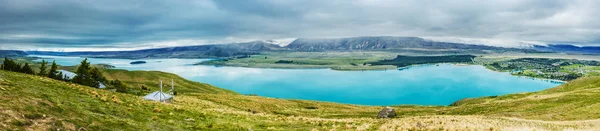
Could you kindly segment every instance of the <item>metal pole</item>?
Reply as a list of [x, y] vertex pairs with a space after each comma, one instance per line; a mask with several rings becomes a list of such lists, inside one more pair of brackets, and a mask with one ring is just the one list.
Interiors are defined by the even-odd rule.
[[159, 98], [159, 102], [162, 102], [162, 90], [163, 92], [162, 87], [163, 83], [162, 85], [162, 80], [160, 80], [160, 87]]

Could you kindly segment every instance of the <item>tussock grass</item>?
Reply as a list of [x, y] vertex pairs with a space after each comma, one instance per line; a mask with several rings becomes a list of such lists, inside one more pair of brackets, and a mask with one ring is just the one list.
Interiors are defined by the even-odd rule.
[[234, 92], [226, 89], [216, 87], [208, 84], [191, 81], [181, 77], [175, 74], [157, 71], [130, 71], [118, 69], [103, 69], [103, 75], [109, 80], [119, 80], [127, 85], [131, 88], [141, 90], [142, 85], [149, 90], [138, 94], [143, 95], [149, 92], [152, 92], [160, 89], [160, 80], [163, 80], [163, 90], [166, 91], [170, 89], [170, 83], [172, 79], [175, 84], [176, 91], [179, 93], [192, 93], [197, 92], [219, 94], [238, 94]]
[[[600, 77], [581, 78], [551, 89], [538, 92], [513, 94], [494, 97], [474, 98], [461, 101], [452, 106], [418, 106], [404, 105], [394, 106], [399, 117], [390, 119], [375, 119], [382, 106], [365, 106], [301, 100], [291, 100], [241, 95], [217, 88], [211, 93], [207, 88], [203, 93], [193, 92], [194, 88], [189, 87], [189, 92], [176, 96], [172, 104], [158, 103], [144, 100], [139, 96], [102, 90], [30, 75], [12, 72], [0, 71], [0, 129], [47, 130], [51, 129], [72, 130], [82, 129], [93, 130], [286, 130], [591, 130], [600, 128], [600, 111], [596, 110], [600, 104]], [[160, 72], [131, 72], [115, 70], [106, 72], [112, 78], [119, 78], [134, 84], [151, 84], [152, 79], [177, 77], [171, 74]], [[133, 75], [149, 79], [134, 79]]]

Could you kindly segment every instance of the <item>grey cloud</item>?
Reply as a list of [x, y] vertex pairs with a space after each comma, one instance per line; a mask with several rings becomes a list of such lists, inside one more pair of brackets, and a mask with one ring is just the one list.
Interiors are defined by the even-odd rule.
[[175, 1], [153, 0], [134, 0], [130, 1], [112, 0], [95, 1], [89, 0], [0, 0], [0, 45], [5, 46], [18, 44], [48, 47], [134, 47], [158, 41], [183, 40], [202, 40], [217, 41], [225, 39], [270, 39], [304, 37], [339, 37], [384, 35], [403, 36], [444, 36], [478, 38], [511, 39], [542, 41], [570, 41], [587, 44], [598, 41], [600, 34], [600, 18], [595, 16], [599, 11], [600, 2], [592, 0], [455, 0], [451, 1], [439, 0], [326, 0], [227, 0], [201, 1], [187, 0]]

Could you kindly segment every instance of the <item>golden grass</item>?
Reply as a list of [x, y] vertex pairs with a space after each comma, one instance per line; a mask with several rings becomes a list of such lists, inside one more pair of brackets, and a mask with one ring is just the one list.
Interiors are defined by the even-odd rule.
[[[173, 104], [163, 104], [144, 100], [139, 96], [113, 92], [57, 81], [42, 77], [10, 72], [0, 71], [0, 87], [4, 88], [0, 93], [4, 97], [0, 97], [0, 129], [33, 130], [76, 130], [80, 128], [90, 130], [245, 130], [437, 130], [591, 130], [600, 129], [600, 87], [600, 77], [582, 78], [554, 88], [538, 92], [514, 94], [492, 97], [476, 98], [465, 100], [456, 106], [394, 106], [399, 117], [391, 119], [375, 119], [382, 106], [365, 106], [301, 100], [292, 100], [240, 95], [233, 93], [199, 93], [189, 92], [175, 97]], [[172, 77], [169, 73], [155, 72], [124, 72], [118, 71], [110, 77], [124, 78], [129, 75], [141, 75], [149, 78]], [[126, 82], [134, 79], [125, 79]]]

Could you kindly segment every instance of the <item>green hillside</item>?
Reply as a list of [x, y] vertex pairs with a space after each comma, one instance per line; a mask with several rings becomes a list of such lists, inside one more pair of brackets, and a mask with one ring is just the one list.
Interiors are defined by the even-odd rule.
[[119, 80], [123, 82], [129, 86], [133, 90], [141, 90], [142, 86], [149, 88], [144, 93], [152, 92], [158, 90], [159, 90], [160, 80], [164, 81], [163, 82], [163, 90], [166, 91], [170, 89], [171, 79], [176, 84], [175, 86], [177, 93], [201, 93], [224, 94], [238, 94], [232, 91], [220, 88], [207, 84], [191, 81], [174, 74], [157, 71], [130, 71], [118, 69], [104, 69], [104, 76], [109, 80]]
[[[291, 100], [241, 95], [207, 85], [176, 80], [176, 83], [187, 83], [182, 85], [190, 85], [189, 90], [175, 97], [175, 102], [170, 104], [147, 101], [136, 95], [108, 91], [54, 80], [47, 78], [11, 72], [0, 71], [0, 128], [12, 130], [46, 130], [50, 129], [73, 130], [81, 129], [92, 130], [247, 130], [394, 130], [505, 130], [517, 129], [548, 130], [580, 129], [587, 130], [600, 128], [600, 111], [596, 110], [600, 105], [600, 77], [589, 77], [578, 79], [554, 88], [534, 93], [526, 93], [461, 100], [453, 106], [394, 106], [399, 116], [392, 119], [376, 119], [377, 113], [383, 106], [363, 106], [301, 100]], [[121, 79], [130, 85], [141, 84], [153, 85], [150, 79], [177, 78], [171, 74], [160, 72], [110, 70], [106, 72], [108, 78]], [[203, 91], [194, 92], [195, 88]]]

